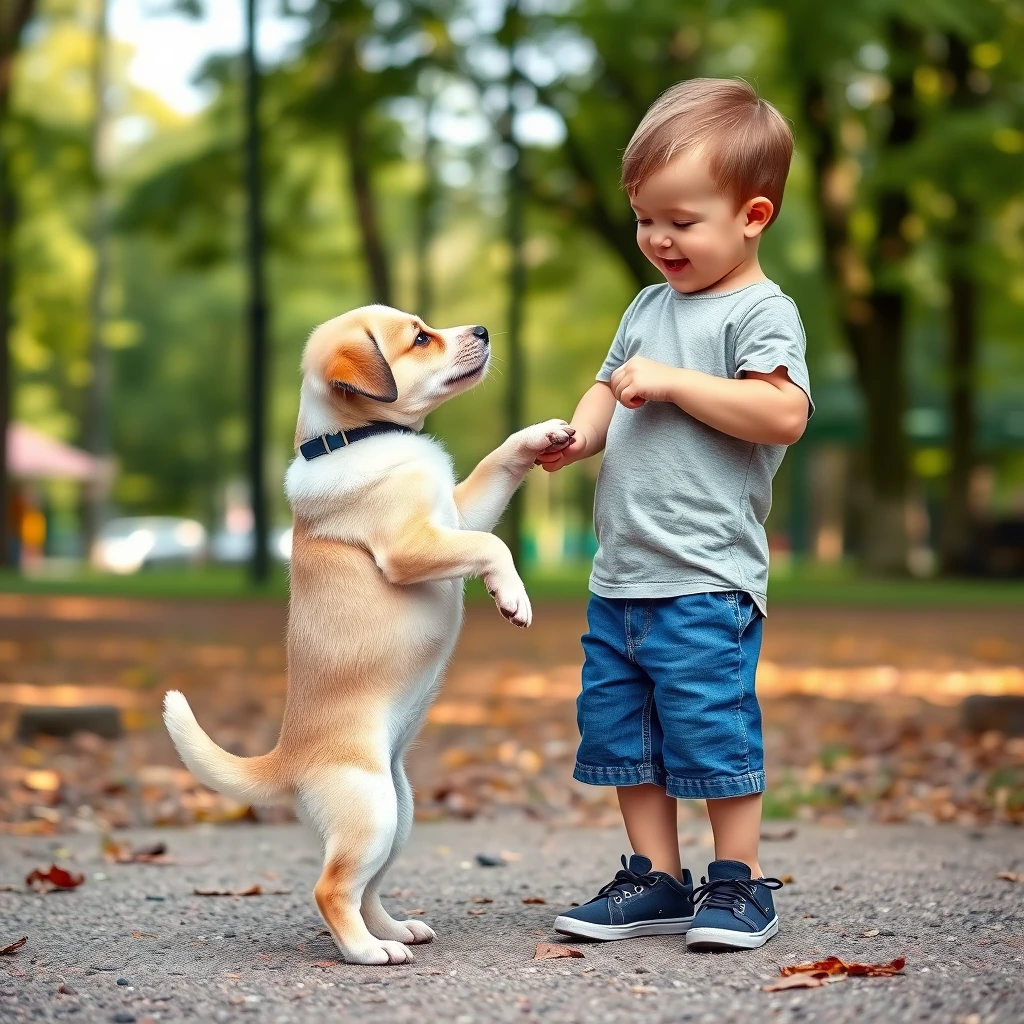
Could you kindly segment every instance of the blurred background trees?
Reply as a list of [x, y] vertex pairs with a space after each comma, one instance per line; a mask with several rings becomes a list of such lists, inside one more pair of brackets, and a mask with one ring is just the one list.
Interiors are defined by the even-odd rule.
[[[655, 275], [636, 247], [629, 206], [618, 185], [620, 154], [649, 102], [677, 80], [698, 75], [747, 77], [792, 120], [798, 145], [781, 218], [762, 245], [764, 270], [797, 300], [805, 320], [818, 413], [780, 472], [769, 527], [777, 562], [855, 564], [879, 573], [1024, 573], [1024, 352], [1019, 339], [1024, 290], [1022, 0], [856, 0], [839, 8], [803, 0], [733, 0], [674, 5], [648, 0], [267, 0], [258, 12], [291, 26], [296, 43], [263, 65], [260, 111], [270, 367], [265, 458], [273, 524], [288, 523], [279, 483], [291, 453], [301, 346], [313, 325], [352, 306], [377, 300], [416, 310], [438, 325], [485, 322], [493, 334], [497, 368], [488, 383], [430, 417], [463, 471], [512, 429], [532, 419], [568, 414], [598, 367], [625, 305]], [[98, 485], [110, 484], [106, 515], [166, 513], [193, 516], [214, 533], [228, 522], [246, 530], [247, 371], [244, 63], [238, 51], [212, 57], [201, 72], [208, 103], [187, 116], [132, 82], [130, 45], [114, 37], [100, 63], [102, 9], [133, 0], [2, 0], [0, 21], [0, 381], [16, 420], [99, 456]], [[527, 561], [549, 567], [583, 561], [592, 547], [589, 518], [596, 467], [585, 463], [555, 477], [533, 476], [505, 531]], [[13, 530], [3, 550], [24, 560], [27, 511], [45, 526], [27, 539], [50, 558], [83, 552], [83, 497], [77, 484], [15, 479], [5, 500]], [[204, 32], [204, 4], [146, 1], [148, 18], [189, 8], [195, 32]], [[107, 152], [96, 159], [103, 117], [109, 121]], [[97, 67], [107, 69], [103, 90], [88, 87]]]

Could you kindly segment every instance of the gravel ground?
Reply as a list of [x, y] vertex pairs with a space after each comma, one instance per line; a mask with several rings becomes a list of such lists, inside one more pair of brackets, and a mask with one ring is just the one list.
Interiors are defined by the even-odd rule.
[[[407, 967], [380, 968], [325, 964], [337, 955], [312, 903], [311, 890], [319, 871], [316, 848], [301, 827], [241, 826], [119, 835], [136, 844], [163, 839], [180, 862], [176, 866], [114, 865], [101, 861], [97, 837], [0, 838], [0, 882], [18, 885], [31, 868], [49, 862], [61, 846], [62, 863], [88, 872], [80, 889], [43, 895], [0, 891], [0, 946], [27, 934], [25, 947], [0, 961], [0, 1021], [239, 1021], [243, 1022], [400, 1021], [504, 1022], [637, 1021], [745, 1022], [755, 1020], [845, 1022], [1018, 1022], [1024, 1018], [1024, 885], [996, 878], [998, 871], [1024, 872], [1024, 838], [1020, 831], [890, 826], [826, 829], [800, 826], [795, 837], [763, 846], [765, 869], [795, 879], [777, 896], [783, 931], [765, 947], [751, 953], [689, 954], [675, 937], [577, 945], [584, 958], [532, 961], [536, 942], [559, 940], [549, 927], [557, 909], [589, 895], [610, 877], [626, 841], [617, 829], [547, 831], [539, 826], [437, 823], [416, 826], [412, 843], [390, 877], [388, 905], [396, 911], [423, 911], [440, 936]], [[905, 975], [888, 979], [853, 978], [821, 989], [766, 994], [761, 990], [781, 966], [832, 954], [861, 962], [908, 958]], [[196, 896], [193, 887], [241, 889], [255, 884], [289, 892], [240, 898]], [[698, 826], [684, 851], [686, 863], [699, 875], [710, 854]], [[503, 867], [481, 868], [476, 853], [520, 853]]]

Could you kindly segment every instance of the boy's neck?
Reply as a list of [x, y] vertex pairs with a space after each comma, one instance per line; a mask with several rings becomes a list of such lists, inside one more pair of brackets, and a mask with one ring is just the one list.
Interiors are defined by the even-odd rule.
[[757, 249], [755, 248], [753, 253], [720, 279], [697, 294], [709, 294], [723, 292], [734, 291], [752, 284], [767, 280], [759, 264]]

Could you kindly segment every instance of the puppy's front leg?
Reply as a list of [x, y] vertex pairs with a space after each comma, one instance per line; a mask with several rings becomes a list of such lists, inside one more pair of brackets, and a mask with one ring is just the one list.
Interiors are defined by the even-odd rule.
[[403, 528], [376, 542], [371, 549], [375, 560], [388, 582], [400, 585], [408, 585], [426, 581], [481, 576], [502, 615], [520, 627], [530, 626], [532, 611], [525, 587], [515, 567], [511, 553], [505, 544], [491, 533], [446, 529], [429, 522], [406, 522]]
[[464, 529], [491, 532], [539, 454], [560, 449], [572, 445], [574, 430], [563, 420], [554, 419], [528, 427], [513, 434], [497, 449], [482, 460], [468, 477], [455, 488], [454, 497]]

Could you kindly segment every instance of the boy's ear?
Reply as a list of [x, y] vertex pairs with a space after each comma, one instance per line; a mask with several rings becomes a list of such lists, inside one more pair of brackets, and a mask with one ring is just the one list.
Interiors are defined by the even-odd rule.
[[744, 232], [746, 238], [756, 238], [767, 226], [772, 219], [774, 212], [774, 204], [767, 198], [763, 196], [758, 196], [746, 203], [744, 208], [746, 217]]

